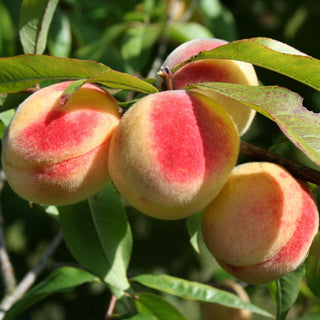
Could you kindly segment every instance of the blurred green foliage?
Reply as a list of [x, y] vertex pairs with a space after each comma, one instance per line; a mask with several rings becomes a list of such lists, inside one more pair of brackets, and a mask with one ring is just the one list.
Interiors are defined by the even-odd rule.
[[[231, 0], [227, 1], [209, 0], [170, 1], [160, 0], [131, 0], [127, 1], [111, 0], [60, 0], [50, 28], [46, 54], [64, 57], [72, 57], [99, 61], [116, 70], [145, 77], [153, 77], [167, 54], [179, 44], [192, 38], [214, 36], [231, 41], [239, 39], [261, 36], [273, 38], [284, 42], [316, 58], [320, 58], [320, 45], [317, 34], [320, 9], [320, 0]], [[130, 275], [143, 273], [164, 272], [172, 275], [206, 282], [214, 275], [218, 278], [228, 277], [212, 261], [207, 254], [199, 257], [191, 246], [184, 221], [160, 221], [144, 216], [130, 208], [128, 213], [133, 231], [134, 243], [132, 258], [129, 268]], [[1, 195], [6, 242], [18, 280], [30, 269], [41, 255], [46, 246], [59, 228], [59, 223], [55, 218], [44, 213], [44, 209], [37, 205], [31, 206], [14, 193], [6, 184]], [[87, 320], [104, 319], [111, 293], [104, 286], [97, 284], [87, 284], [67, 293], [57, 294], [36, 305], [18, 319], [23, 320]], [[255, 124], [243, 139], [265, 148], [273, 147], [273, 151], [308, 165], [315, 166], [286, 139], [274, 123], [258, 115], [255, 120]], [[7, 57], [24, 53], [19, 38], [19, 16], [20, 0], [0, 0], [0, 57]], [[299, 93], [305, 99], [305, 106], [314, 111], [320, 111], [320, 98], [317, 92], [292, 80], [271, 72], [257, 68], [259, 79], [264, 85], [275, 84], [287, 87]], [[297, 303], [288, 319], [297, 319], [301, 313], [320, 312], [318, 302], [303, 285]], [[255, 303], [274, 312], [275, 307], [266, 286], [248, 286], [247, 289]], [[39, 282], [57, 263], [74, 264], [75, 261], [64, 244], [61, 244], [51, 260], [48, 270], [40, 277]], [[178, 300], [171, 297], [172, 302], [191, 320], [200, 320], [199, 308], [196, 303]], [[131, 307], [124, 301], [117, 305], [116, 312], [121, 313]], [[18, 102], [9, 100], [6, 109], [15, 108]], [[182, 5], [174, 12], [171, 6], [173, 2]], [[260, 319], [258, 315], [253, 319]]]

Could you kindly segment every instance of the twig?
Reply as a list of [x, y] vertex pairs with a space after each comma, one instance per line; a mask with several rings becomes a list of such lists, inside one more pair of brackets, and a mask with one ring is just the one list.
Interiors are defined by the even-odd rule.
[[172, 90], [173, 90], [173, 86], [172, 73], [169, 67], [162, 66], [159, 72], [158, 71], [158, 76], [159, 76], [161, 80], [161, 85], [160, 83], [161, 89], [161, 91]]
[[30, 270], [16, 287], [14, 291], [10, 295], [6, 296], [0, 305], [0, 320], [4, 318], [5, 314], [15, 302], [21, 298], [29, 289], [33, 284], [40, 273], [45, 269], [47, 261], [50, 257], [55, 251], [61, 242], [63, 237], [61, 230], [60, 229], [56, 235], [48, 246], [46, 250], [32, 270]]
[[107, 312], [105, 316], [105, 320], [109, 320], [110, 318], [113, 314], [115, 306], [117, 302], [117, 299], [115, 295], [112, 295], [110, 301], [109, 306]]
[[[5, 243], [4, 234], [2, 208], [2, 207], [0, 203], [0, 257], [1, 273], [4, 285], [4, 294], [5, 296], [11, 293], [15, 288], [16, 284], [16, 280], [13, 267], [10, 260], [9, 256], [7, 252]], [[4, 185], [5, 179], [5, 175], [3, 171], [0, 171], [0, 195], [1, 193]]]
[[297, 163], [287, 158], [278, 155], [274, 153], [255, 146], [251, 144], [241, 141], [240, 146], [240, 153], [251, 158], [262, 161], [267, 161], [275, 163], [280, 165], [286, 169], [294, 176], [299, 179], [313, 183], [320, 186], [320, 171], [315, 170], [311, 168]]

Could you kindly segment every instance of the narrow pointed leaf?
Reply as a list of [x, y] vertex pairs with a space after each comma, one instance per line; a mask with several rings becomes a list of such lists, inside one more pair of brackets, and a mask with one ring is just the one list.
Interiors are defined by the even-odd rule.
[[275, 40], [267, 38], [253, 38], [251, 39], [247, 39], [235, 41], [208, 51], [203, 51], [196, 56], [176, 66], [173, 70], [174, 71], [178, 69], [186, 63], [192, 61], [203, 59], [217, 58], [238, 60], [248, 62], [260, 67], [268, 69], [292, 78], [318, 90], [320, 90], [320, 67], [320, 61], [299, 51], [294, 48]]
[[[93, 221], [101, 244], [105, 255], [110, 263], [112, 264], [113, 271], [122, 287], [127, 288], [129, 287], [126, 274], [130, 260], [132, 248], [132, 236], [130, 227], [125, 210], [124, 206], [112, 184], [110, 183], [106, 188], [93, 197], [89, 198], [89, 204]], [[108, 282], [108, 278], [105, 278], [106, 282]]]
[[139, 312], [153, 315], [157, 320], [168, 320], [166, 319], [175, 320], [187, 320], [183, 314], [170, 303], [163, 298], [155, 294], [149, 293], [138, 293], [138, 297], [135, 301], [135, 303]]
[[108, 186], [95, 196], [89, 199], [90, 207], [84, 202], [71, 206], [65, 206], [60, 208], [59, 218], [66, 243], [76, 260], [110, 286], [120, 296], [124, 290], [128, 289], [129, 285], [126, 275], [126, 269], [129, 262], [131, 250], [131, 233], [123, 205], [117, 195], [110, 183]]
[[302, 279], [304, 275], [305, 270], [303, 265], [301, 267], [294, 271], [284, 276], [276, 281], [277, 287], [276, 293], [277, 315], [277, 320], [285, 320], [291, 308], [295, 302], [298, 296], [300, 289]]
[[186, 221], [187, 230], [190, 238], [190, 242], [192, 246], [197, 253], [200, 253], [199, 242], [198, 243], [199, 237], [199, 228], [201, 223], [202, 213], [203, 212], [199, 212], [199, 213], [193, 215], [187, 218]]
[[149, 314], [142, 313], [138, 313], [140, 314], [137, 314], [129, 318], [125, 318], [125, 320], [157, 320], [157, 318]]
[[51, 21], [59, 0], [23, 0], [21, 5], [20, 14], [20, 28], [19, 33], [22, 45], [25, 53], [28, 54], [36, 53], [37, 54], [42, 54], [46, 47], [48, 33]]
[[11, 307], [9, 311], [5, 314], [4, 320], [9, 320], [16, 319], [16, 317], [22, 313], [27, 309], [41, 300], [47, 297], [52, 294], [60, 292], [65, 292], [85, 283], [96, 281], [99, 281], [95, 276], [83, 270], [71, 267], [62, 267], [51, 272], [45, 279], [35, 286], [26, 294]]
[[134, 277], [132, 280], [138, 282], [143, 285], [148, 287], [187, 299], [203, 302], [212, 302], [231, 307], [251, 310], [253, 312], [268, 317], [273, 318], [273, 315], [257, 306], [251, 303], [246, 302], [234, 295], [225, 291], [203, 284], [166, 275], [152, 275], [145, 274]]
[[137, 91], [145, 93], [154, 93], [159, 91], [153, 86], [149, 83], [134, 76], [128, 74], [113, 70], [107, 70], [97, 75], [86, 81], [86, 82], [103, 84], [104, 85], [112, 88]]
[[0, 93], [11, 93], [18, 92], [33, 86], [38, 83], [45, 80], [59, 81], [66, 80], [71, 80], [88, 79], [99, 73], [110, 69], [110, 68], [100, 63], [94, 61], [65, 58], [61, 58], [43, 55], [22, 55], [8, 58], [0, 58]]
[[297, 94], [285, 88], [274, 86], [250, 86], [230, 84], [220, 83], [205, 83], [191, 86], [192, 90], [205, 94], [212, 90], [223, 95], [245, 104], [271, 119], [275, 122], [286, 136], [303, 152], [313, 161], [320, 166], [320, 115], [307, 110], [302, 103], [302, 98]]
[[320, 231], [315, 237], [313, 241], [312, 245], [309, 251], [309, 254], [306, 261], [306, 277], [308, 285], [311, 290], [316, 297], [320, 298]]

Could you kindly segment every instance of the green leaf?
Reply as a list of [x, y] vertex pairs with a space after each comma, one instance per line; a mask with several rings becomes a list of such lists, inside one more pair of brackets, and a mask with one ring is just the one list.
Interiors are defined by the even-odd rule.
[[306, 277], [308, 285], [310, 289], [316, 297], [320, 298], [320, 232], [318, 232], [314, 239], [310, 249], [309, 254], [306, 260]]
[[20, 22], [19, 20], [20, 28], [19, 33], [21, 42], [25, 53], [28, 54], [34, 53], [41, 54], [43, 53], [46, 47], [48, 33], [51, 21], [59, 0], [23, 0], [20, 11]]
[[277, 287], [276, 293], [277, 315], [277, 320], [285, 320], [290, 309], [295, 302], [298, 296], [300, 289], [302, 279], [304, 276], [304, 272], [305, 270], [303, 265], [293, 272], [289, 273], [276, 281]]
[[149, 314], [140, 313], [138, 314], [137, 314], [129, 318], [125, 318], [125, 320], [156, 320], [158, 319], [153, 316]]
[[138, 297], [135, 301], [136, 306], [139, 312], [149, 314], [154, 316], [158, 320], [168, 320], [166, 319], [175, 320], [187, 320], [183, 314], [170, 303], [163, 298], [158, 295], [150, 293], [138, 293]]
[[154, 45], [159, 35], [160, 31], [159, 27], [155, 25], [148, 25], [144, 24], [141, 24], [129, 26], [126, 31], [123, 38], [123, 42], [121, 48], [121, 55], [125, 61], [129, 64], [134, 72], [140, 71], [146, 65], [149, 60], [152, 46]]
[[69, 20], [67, 15], [62, 12], [61, 10], [57, 9], [53, 18], [52, 24], [50, 30], [48, 40], [48, 47], [51, 55], [61, 57], [69, 57], [72, 47], [72, 39], [71, 28]]
[[112, 88], [137, 91], [145, 93], [155, 93], [159, 91], [153, 86], [149, 83], [134, 76], [128, 74], [113, 70], [107, 70], [93, 77], [86, 81], [92, 83], [98, 83]]
[[0, 139], [4, 138], [3, 137], [3, 135], [7, 127], [14, 116], [15, 112], [13, 109], [11, 109], [0, 113]]
[[0, 56], [10, 56], [14, 54], [15, 50], [15, 38], [14, 25], [8, 9], [6, 7], [2, 0], [1, 2], [0, 0]]
[[62, 267], [51, 272], [45, 279], [35, 286], [9, 309], [4, 318], [4, 320], [11, 320], [16, 319], [17, 316], [21, 314], [27, 309], [41, 300], [47, 297], [52, 294], [60, 292], [64, 292], [73, 289], [73, 288], [88, 282], [99, 281], [96, 277], [86, 271], [79, 269], [71, 267]]
[[204, 83], [190, 86], [190, 89], [204, 94], [208, 94], [212, 90], [225, 96], [245, 104], [276, 122], [279, 127], [286, 136], [293, 143], [314, 162], [320, 166], [320, 115], [307, 110], [302, 103], [302, 98], [297, 94], [285, 88], [274, 86], [250, 86], [221, 83]]
[[200, 253], [199, 242], [198, 243], [199, 237], [199, 228], [201, 223], [202, 213], [203, 212], [199, 212], [199, 213], [193, 215], [187, 218], [186, 221], [187, 230], [190, 237], [190, 242], [193, 247], [197, 253]]
[[108, 284], [117, 296], [121, 295], [123, 291], [129, 288], [129, 284], [126, 275], [126, 271], [130, 258], [132, 242], [131, 231], [123, 205], [111, 183], [99, 193], [89, 199], [89, 203], [90, 207], [84, 202], [71, 206], [60, 207], [60, 221], [66, 243], [74, 257], [85, 267], [100, 278], [104, 282]]
[[210, 30], [214, 30], [219, 38], [231, 41], [237, 39], [237, 29], [236, 25], [235, 20], [231, 12], [227, 8], [222, 5], [220, 0], [198, 0], [198, 7], [201, 13], [204, 24], [210, 28]]
[[202, 25], [195, 22], [174, 22], [176, 23], [168, 24], [166, 30], [170, 37], [182, 43], [196, 38], [212, 38], [213, 34], [207, 28]]
[[55, 57], [43, 55], [22, 55], [8, 58], [0, 58], [0, 93], [14, 93], [29, 88], [42, 81], [47, 80], [56, 81], [69, 80], [88, 79], [99, 73], [110, 69], [110, 68], [100, 63], [94, 61]]
[[270, 313], [250, 303], [244, 301], [232, 294], [222, 290], [203, 284], [174, 277], [166, 275], [152, 275], [145, 274], [134, 277], [132, 280], [138, 282], [143, 285], [148, 287], [187, 299], [203, 302], [212, 302], [231, 307], [251, 310], [253, 312], [270, 318], [274, 317]]
[[78, 49], [75, 53], [76, 57], [83, 59], [87, 59], [89, 56], [91, 60], [102, 60], [103, 56], [107, 55], [110, 49], [110, 45], [115, 42], [115, 41], [127, 28], [127, 24], [115, 24], [111, 26], [103, 33], [99, 39], [89, 44], [83, 46]]
[[173, 68], [172, 71], [175, 71], [188, 62], [203, 59], [220, 58], [238, 60], [248, 62], [260, 67], [268, 69], [292, 78], [318, 90], [320, 90], [320, 73], [316, 71], [320, 69], [320, 60], [310, 57], [290, 46], [275, 40], [267, 38], [254, 38], [250, 39], [247, 39], [235, 41], [208, 51], [203, 51], [196, 56], [189, 59]]
[[319, 320], [320, 318], [320, 313], [311, 313], [302, 317], [297, 318], [294, 320]]

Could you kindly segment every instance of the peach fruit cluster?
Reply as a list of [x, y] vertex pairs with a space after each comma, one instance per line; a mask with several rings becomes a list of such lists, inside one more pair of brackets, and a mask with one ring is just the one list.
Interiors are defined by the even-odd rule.
[[[252, 65], [243, 62], [219, 59], [207, 59], [188, 63], [172, 73], [172, 89], [143, 97], [122, 116], [116, 100], [106, 91], [94, 84], [85, 84], [66, 102], [64, 92], [71, 82], [63, 82], [38, 90], [21, 104], [4, 135], [2, 145], [2, 165], [12, 189], [23, 198], [35, 203], [57, 205], [67, 205], [84, 200], [97, 192], [111, 180], [124, 199], [135, 208], [152, 217], [171, 220], [184, 218], [204, 209], [202, 228], [205, 243], [222, 267], [240, 279], [253, 283], [268, 282], [296, 268], [304, 259], [318, 227], [318, 211], [307, 184], [298, 181], [282, 168], [270, 163], [250, 163], [236, 167], [239, 151], [240, 136], [249, 128], [255, 113], [246, 106], [211, 92], [189, 91], [184, 88], [190, 84], [209, 82], [225, 82], [252, 85], [258, 85], [258, 80]], [[204, 50], [210, 50], [227, 42], [217, 39], [199, 39], [182, 44], [169, 55], [163, 65], [169, 69]]]

